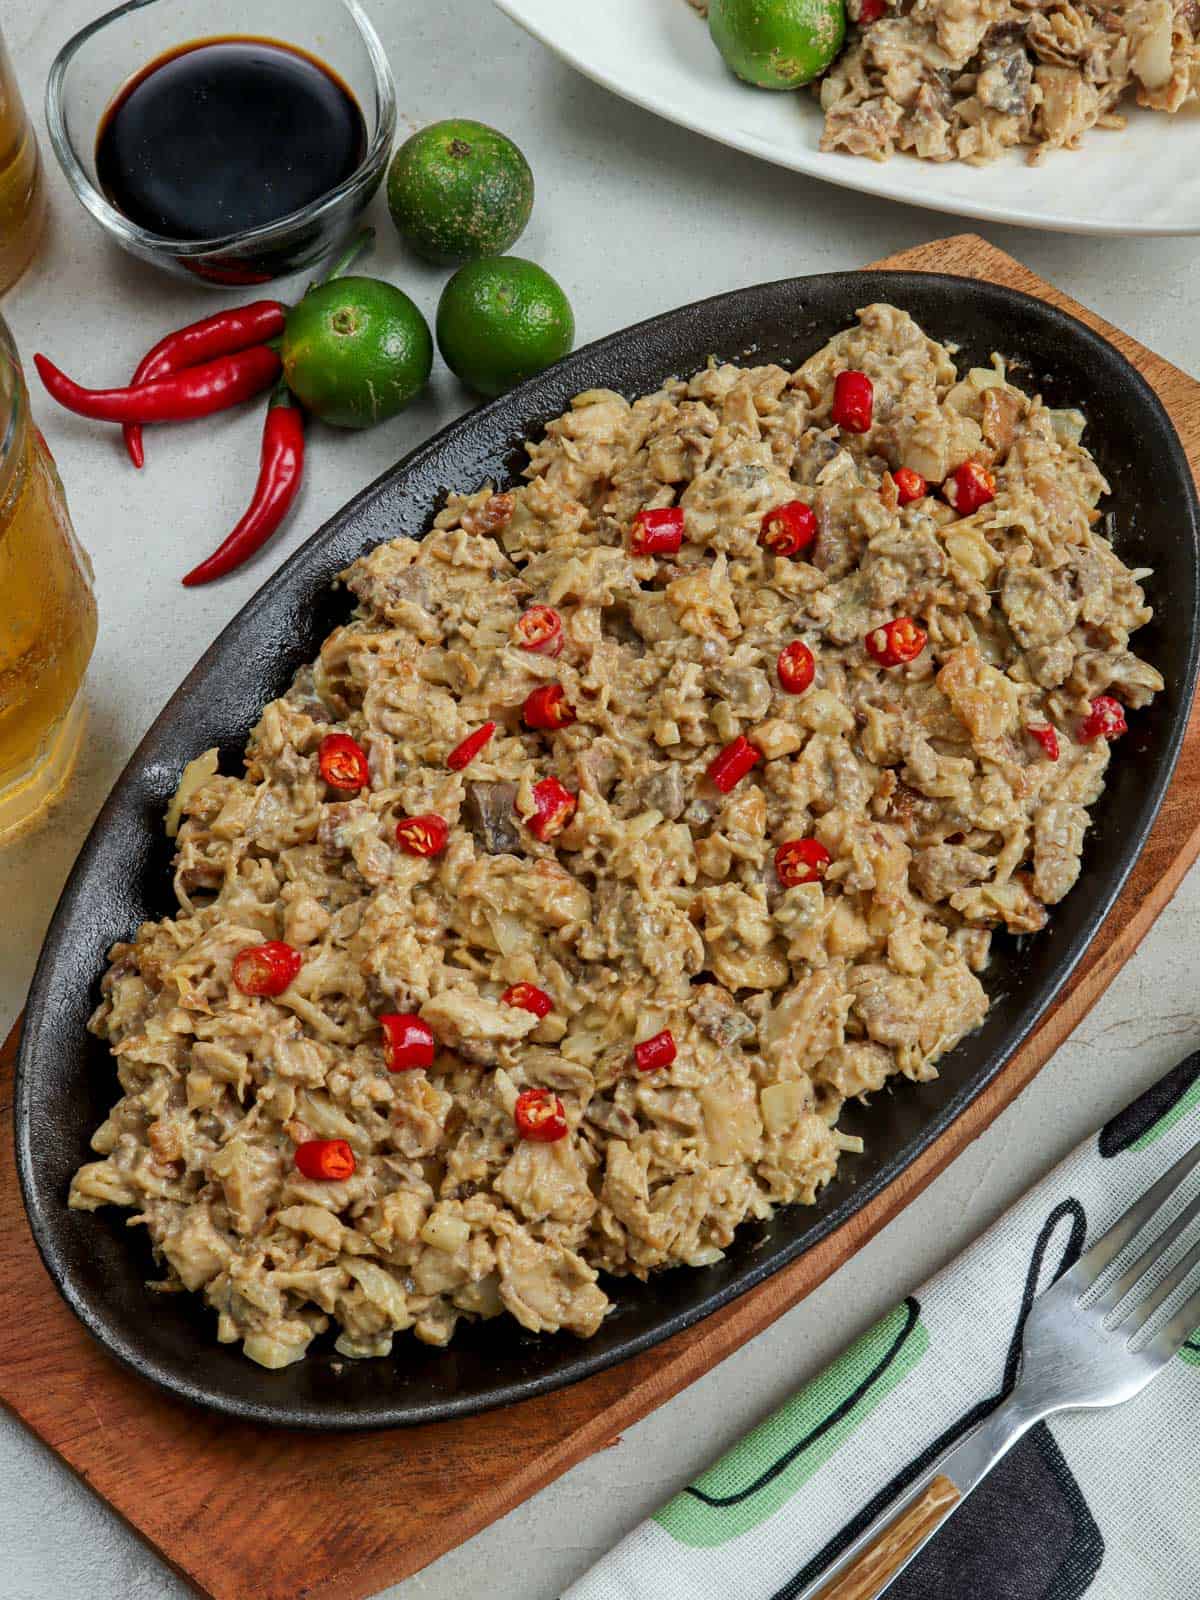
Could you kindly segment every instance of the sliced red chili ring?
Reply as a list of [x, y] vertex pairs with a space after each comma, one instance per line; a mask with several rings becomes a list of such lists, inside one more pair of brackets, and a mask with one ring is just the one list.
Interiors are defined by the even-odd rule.
[[901, 467], [892, 474], [897, 490], [898, 504], [905, 505], [925, 497], [928, 492], [928, 486], [925, 478], [913, 469]]
[[739, 735], [735, 740], [721, 750], [707, 768], [707, 775], [719, 790], [724, 793], [731, 791], [762, 758], [762, 753], [743, 736]]
[[575, 722], [575, 712], [567, 700], [565, 692], [561, 684], [554, 683], [540, 686], [528, 695], [522, 706], [522, 718], [528, 728], [536, 730], [555, 730]]
[[874, 660], [882, 666], [890, 668], [911, 662], [921, 654], [927, 642], [927, 634], [911, 617], [900, 617], [866, 634], [865, 647]]
[[563, 1102], [556, 1096], [541, 1087], [521, 1091], [514, 1106], [514, 1120], [522, 1138], [536, 1142], [554, 1143], [566, 1136], [568, 1129]]
[[828, 849], [815, 838], [807, 837], [786, 841], [776, 850], [774, 861], [776, 874], [780, 884], [786, 888], [817, 881], [824, 877], [832, 858]]
[[566, 826], [577, 807], [577, 796], [570, 791], [555, 777], [547, 777], [533, 786], [534, 812], [526, 821], [526, 825], [536, 838], [545, 841], [560, 832]]
[[553, 1000], [545, 991], [532, 984], [522, 982], [511, 986], [501, 996], [501, 1002], [510, 1006], [527, 1011], [543, 1019], [553, 1008]]
[[384, 1035], [387, 1071], [394, 1072], [432, 1067], [436, 1048], [435, 1039], [431, 1027], [417, 1014], [385, 1014], [378, 1019]]
[[1128, 732], [1123, 705], [1112, 696], [1102, 695], [1090, 701], [1090, 711], [1080, 724], [1079, 737], [1085, 742], [1091, 742], [1098, 738], [1113, 740]]
[[813, 681], [815, 672], [815, 662], [812, 652], [803, 641], [794, 640], [781, 650], [777, 662], [777, 675], [781, 688], [788, 694], [800, 694], [809, 688]]
[[405, 852], [413, 856], [430, 857], [438, 854], [447, 846], [449, 826], [444, 818], [437, 814], [421, 814], [405, 818], [398, 823], [395, 831], [397, 841]]
[[813, 544], [818, 534], [818, 521], [811, 506], [799, 500], [793, 500], [776, 506], [764, 514], [760, 527], [760, 542], [776, 556], [784, 558], [794, 557]]
[[1060, 746], [1057, 730], [1050, 724], [1027, 725], [1026, 731], [1042, 748], [1048, 758], [1052, 761], [1058, 761], [1060, 754]]
[[304, 1141], [296, 1147], [294, 1153], [294, 1164], [302, 1175], [310, 1180], [335, 1182], [344, 1181], [352, 1176], [356, 1169], [356, 1160], [350, 1145], [342, 1139]]
[[464, 769], [489, 742], [495, 733], [496, 725], [495, 721], [488, 721], [471, 733], [446, 756], [446, 765], [450, 770], [457, 771]]
[[855, 370], [840, 372], [835, 379], [831, 415], [832, 421], [844, 431], [863, 435], [871, 428], [873, 416], [873, 384], [865, 373]]
[[332, 787], [348, 792], [355, 792], [368, 785], [370, 776], [368, 759], [361, 745], [348, 734], [334, 733], [324, 737], [318, 748], [318, 766], [324, 781]]
[[946, 499], [961, 516], [968, 516], [996, 498], [996, 479], [993, 473], [979, 462], [968, 460], [959, 467], [947, 482], [944, 488]]
[[671, 1065], [677, 1057], [677, 1047], [672, 1033], [669, 1029], [665, 1029], [634, 1046], [634, 1055], [637, 1069], [644, 1073], [660, 1070]]
[[255, 946], [246, 947], [237, 953], [232, 964], [232, 975], [235, 986], [246, 996], [276, 997], [287, 989], [300, 970], [303, 961], [299, 951], [283, 941], [274, 940]]
[[561, 616], [555, 609], [544, 605], [534, 605], [524, 611], [515, 626], [516, 642], [525, 650], [557, 657], [563, 648], [563, 624]]
[[680, 506], [640, 510], [634, 518], [629, 537], [629, 550], [632, 555], [665, 555], [677, 553], [681, 546], [685, 523], [685, 514]]

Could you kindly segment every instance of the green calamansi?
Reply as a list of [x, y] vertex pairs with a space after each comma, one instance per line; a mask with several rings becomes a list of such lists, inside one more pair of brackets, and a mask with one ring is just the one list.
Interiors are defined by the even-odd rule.
[[811, 82], [828, 68], [844, 44], [846, 21], [844, 0], [710, 0], [708, 16], [711, 37], [730, 69], [745, 81], [761, 88], [791, 90]]

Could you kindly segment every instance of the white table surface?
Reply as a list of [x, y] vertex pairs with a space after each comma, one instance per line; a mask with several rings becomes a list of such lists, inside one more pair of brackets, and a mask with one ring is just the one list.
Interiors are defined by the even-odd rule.
[[[366, 0], [396, 69], [403, 127], [462, 113], [496, 124], [517, 138], [535, 168], [538, 202], [519, 249], [556, 274], [574, 302], [580, 343], [698, 296], [792, 274], [844, 269], [955, 230], [954, 220], [855, 195], [750, 160], [635, 110], [562, 67], [481, 0]], [[1193, 875], [1108, 994], [1020, 1100], [906, 1211], [819, 1291], [710, 1375], [521, 1508], [415, 1577], [386, 1591], [390, 1600], [550, 1600], [626, 1531], [973, 1236], [1092, 1127], [1200, 1043], [1200, 1014], [1190, 936], [1200, 911], [1200, 876]], [[77, 532], [95, 559], [101, 626], [88, 684], [90, 723], [83, 758], [67, 796], [39, 832], [0, 855], [0, 1025], [17, 1014], [60, 885], [104, 795], [161, 704], [207, 644], [278, 562], [348, 497], [470, 402], [439, 363], [429, 395], [408, 413], [366, 435], [311, 431], [309, 480], [288, 528], [250, 569], [214, 587], [187, 593], [176, 581], [237, 519], [256, 471], [258, 412], [148, 435], [148, 468], [136, 475], [103, 430], [34, 399], [67, 486]], [[119, 382], [161, 331], [228, 303], [175, 284], [109, 247], [52, 170], [52, 226], [36, 265], [1, 305], [24, 354], [43, 349], [87, 381]], [[111, 1512], [10, 1418], [0, 1413], [0, 1596], [4, 1600], [147, 1600], [190, 1593]], [[1187, 370], [1200, 372], [1194, 240], [1102, 241], [985, 227], [986, 237]], [[101, 9], [98, 0], [4, 0], [3, 27], [28, 101], [38, 114], [48, 64], [62, 40]], [[395, 279], [433, 316], [443, 274], [404, 256], [378, 198], [379, 244], [367, 270]]]

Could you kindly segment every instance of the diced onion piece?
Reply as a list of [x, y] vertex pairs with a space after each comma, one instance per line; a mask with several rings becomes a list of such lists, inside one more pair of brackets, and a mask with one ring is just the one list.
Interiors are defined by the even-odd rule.
[[182, 818], [183, 808], [192, 795], [218, 773], [219, 753], [217, 748], [212, 747], [185, 765], [178, 786], [167, 807], [165, 818], [165, 831], [168, 838], [176, 837]]
[[1047, 415], [1051, 422], [1056, 439], [1061, 444], [1079, 444], [1086, 427], [1086, 419], [1080, 411], [1073, 409], [1066, 410], [1048, 410]]
[[794, 1125], [809, 1106], [809, 1085], [805, 1082], [790, 1080], [771, 1085], [761, 1091], [760, 1104], [763, 1123], [767, 1133], [782, 1133]]
[[862, 1137], [846, 1134], [835, 1128], [831, 1132], [834, 1141], [842, 1152], [860, 1154], [865, 1148]]
[[435, 1213], [430, 1216], [420, 1231], [419, 1236], [424, 1243], [436, 1249], [452, 1254], [468, 1241], [470, 1234], [469, 1224], [462, 1219]]

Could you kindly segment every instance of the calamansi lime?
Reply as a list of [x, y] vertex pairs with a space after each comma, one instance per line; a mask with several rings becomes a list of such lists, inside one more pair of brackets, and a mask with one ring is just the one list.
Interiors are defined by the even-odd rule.
[[280, 352], [287, 384], [306, 409], [329, 424], [346, 428], [366, 428], [399, 412], [424, 388], [432, 368], [433, 344], [428, 325], [414, 302], [396, 286], [373, 278], [346, 276], [312, 288], [288, 314]]
[[844, 0], [710, 0], [708, 15], [710, 35], [730, 69], [741, 79], [759, 87], [789, 91], [812, 81], [828, 68], [843, 45], [846, 23]]
[[521, 150], [505, 135], [484, 124], [461, 118], [437, 122], [412, 135], [395, 153], [388, 172], [387, 195], [391, 217], [402, 238], [423, 258], [439, 264], [452, 264], [507, 251], [524, 230], [530, 216], [534, 194], [533, 174]]
[[574, 318], [567, 297], [554, 279], [534, 262], [505, 255], [467, 263], [458, 270], [445, 287], [437, 310], [436, 327], [438, 346], [448, 366], [464, 384], [485, 396], [499, 395], [569, 353], [574, 341]]

